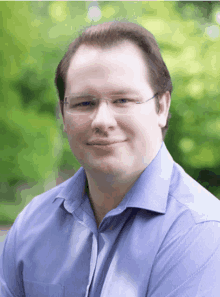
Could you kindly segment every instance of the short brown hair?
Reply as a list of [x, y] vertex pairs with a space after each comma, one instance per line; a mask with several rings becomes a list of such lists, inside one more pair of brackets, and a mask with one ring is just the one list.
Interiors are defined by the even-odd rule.
[[[172, 84], [169, 72], [163, 60], [157, 43], [153, 35], [148, 30], [137, 24], [126, 21], [114, 21], [91, 26], [87, 28], [70, 44], [68, 50], [60, 62], [56, 70], [55, 83], [58, 91], [59, 97], [61, 103], [64, 101], [64, 97], [66, 85], [66, 78], [71, 59], [81, 45], [96, 46], [104, 49], [115, 46], [123, 41], [130, 41], [137, 45], [142, 50], [148, 70], [150, 74], [149, 78], [149, 82], [154, 92], [159, 94], [156, 98], [157, 113], [159, 111], [159, 101], [162, 95], [167, 91], [172, 92]], [[169, 113], [166, 126], [162, 128], [162, 134], [164, 140], [168, 127], [169, 121], [171, 114]], [[61, 105], [61, 110], [63, 116], [63, 104]]]

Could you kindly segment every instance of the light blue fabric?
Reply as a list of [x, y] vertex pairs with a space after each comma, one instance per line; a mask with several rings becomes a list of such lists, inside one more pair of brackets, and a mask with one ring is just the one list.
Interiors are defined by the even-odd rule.
[[85, 192], [86, 176], [83, 168], [79, 169], [75, 175], [60, 185], [34, 198], [18, 216], [6, 238], [4, 249], [1, 258], [0, 285], [0, 297], [87, 297], [123, 297], [220, 297], [220, 201], [212, 195], [186, 174], [182, 168], [174, 162], [168, 151], [163, 143], [157, 155], [151, 163], [142, 174], [120, 204], [106, 215], [98, 230], [88, 197]]

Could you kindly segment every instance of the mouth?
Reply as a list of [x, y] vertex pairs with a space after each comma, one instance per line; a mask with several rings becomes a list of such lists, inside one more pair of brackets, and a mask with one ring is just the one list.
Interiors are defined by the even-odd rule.
[[88, 143], [86, 144], [92, 147], [101, 148], [112, 148], [122, 143], [123, 142], [125, 141], [114, 141], [110, 142], [104, 141], [95, 142], [96, 141]]
[[117, 144], [122, 142], [124, 141], [110, 141], [112, 142], [106, 141], [99, 141], [95, 142], [97, 141], [93, 141], [88, 143], [87, 144], [87, 145], [91, 145], [95, 146], [93, 145], [98, 146], [107, 146]]
[[120, 142], [113, 142], [111, 143], [90, 143], [87, 145], [98, 146], [107, 146], [119, 143]]

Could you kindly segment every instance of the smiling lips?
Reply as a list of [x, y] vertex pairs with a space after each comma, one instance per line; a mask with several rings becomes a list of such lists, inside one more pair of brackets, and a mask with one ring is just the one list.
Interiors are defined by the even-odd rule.
[[93, 140], [95, 141], [91, 141], [87, 144], [90, 145], [109, 145], [121, 142], [124, 142], [121, 140], [114, 140], [110, 141], [102, 140]]

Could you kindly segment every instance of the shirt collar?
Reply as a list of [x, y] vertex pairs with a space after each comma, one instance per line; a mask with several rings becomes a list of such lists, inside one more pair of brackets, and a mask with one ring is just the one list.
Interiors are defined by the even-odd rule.
[[72, 213], [75, 210], [82, 204], [85, 198], [85, 192], [86, 180], [87, 180], [85, 171], [83, 167], [81, 167], [73, 176], [64, 182], [60, 185], [60, 190], [53, 201], [60, 198], [66, 201], [64, 201], [64, 206], [68, 212]]
[[[160, 149], [155, 157], [152, 161], [146, 168], [132, 187], [119, 205], [120, 209], [130, 207], [140, 208], [153, 211], [160, 213], [165, 213], [166, 211], [167, 200], [173, 166], [173, 160], [166, 147], [163, 141]], [[83, 203], [85, 198], [86, 174], [84, 168], [82, 167], [75, 173], [76, 174], [60, 185], [61, 190], [55, 198], [54, 200], [58, 198], [64, 198], [64, 206], [68, 212], [72, 213], [75, 210]]]
[[130, 190], [125, 197], [128, 196], [125, 200], [125, 207], [133, 207], [140, 208], [160, 213], [165, 213], [166, 209], [167, 201], [169, 190], [174, 162], [163, 141], [160, 149], [155, 157], [152, 161], [146, 168]]

